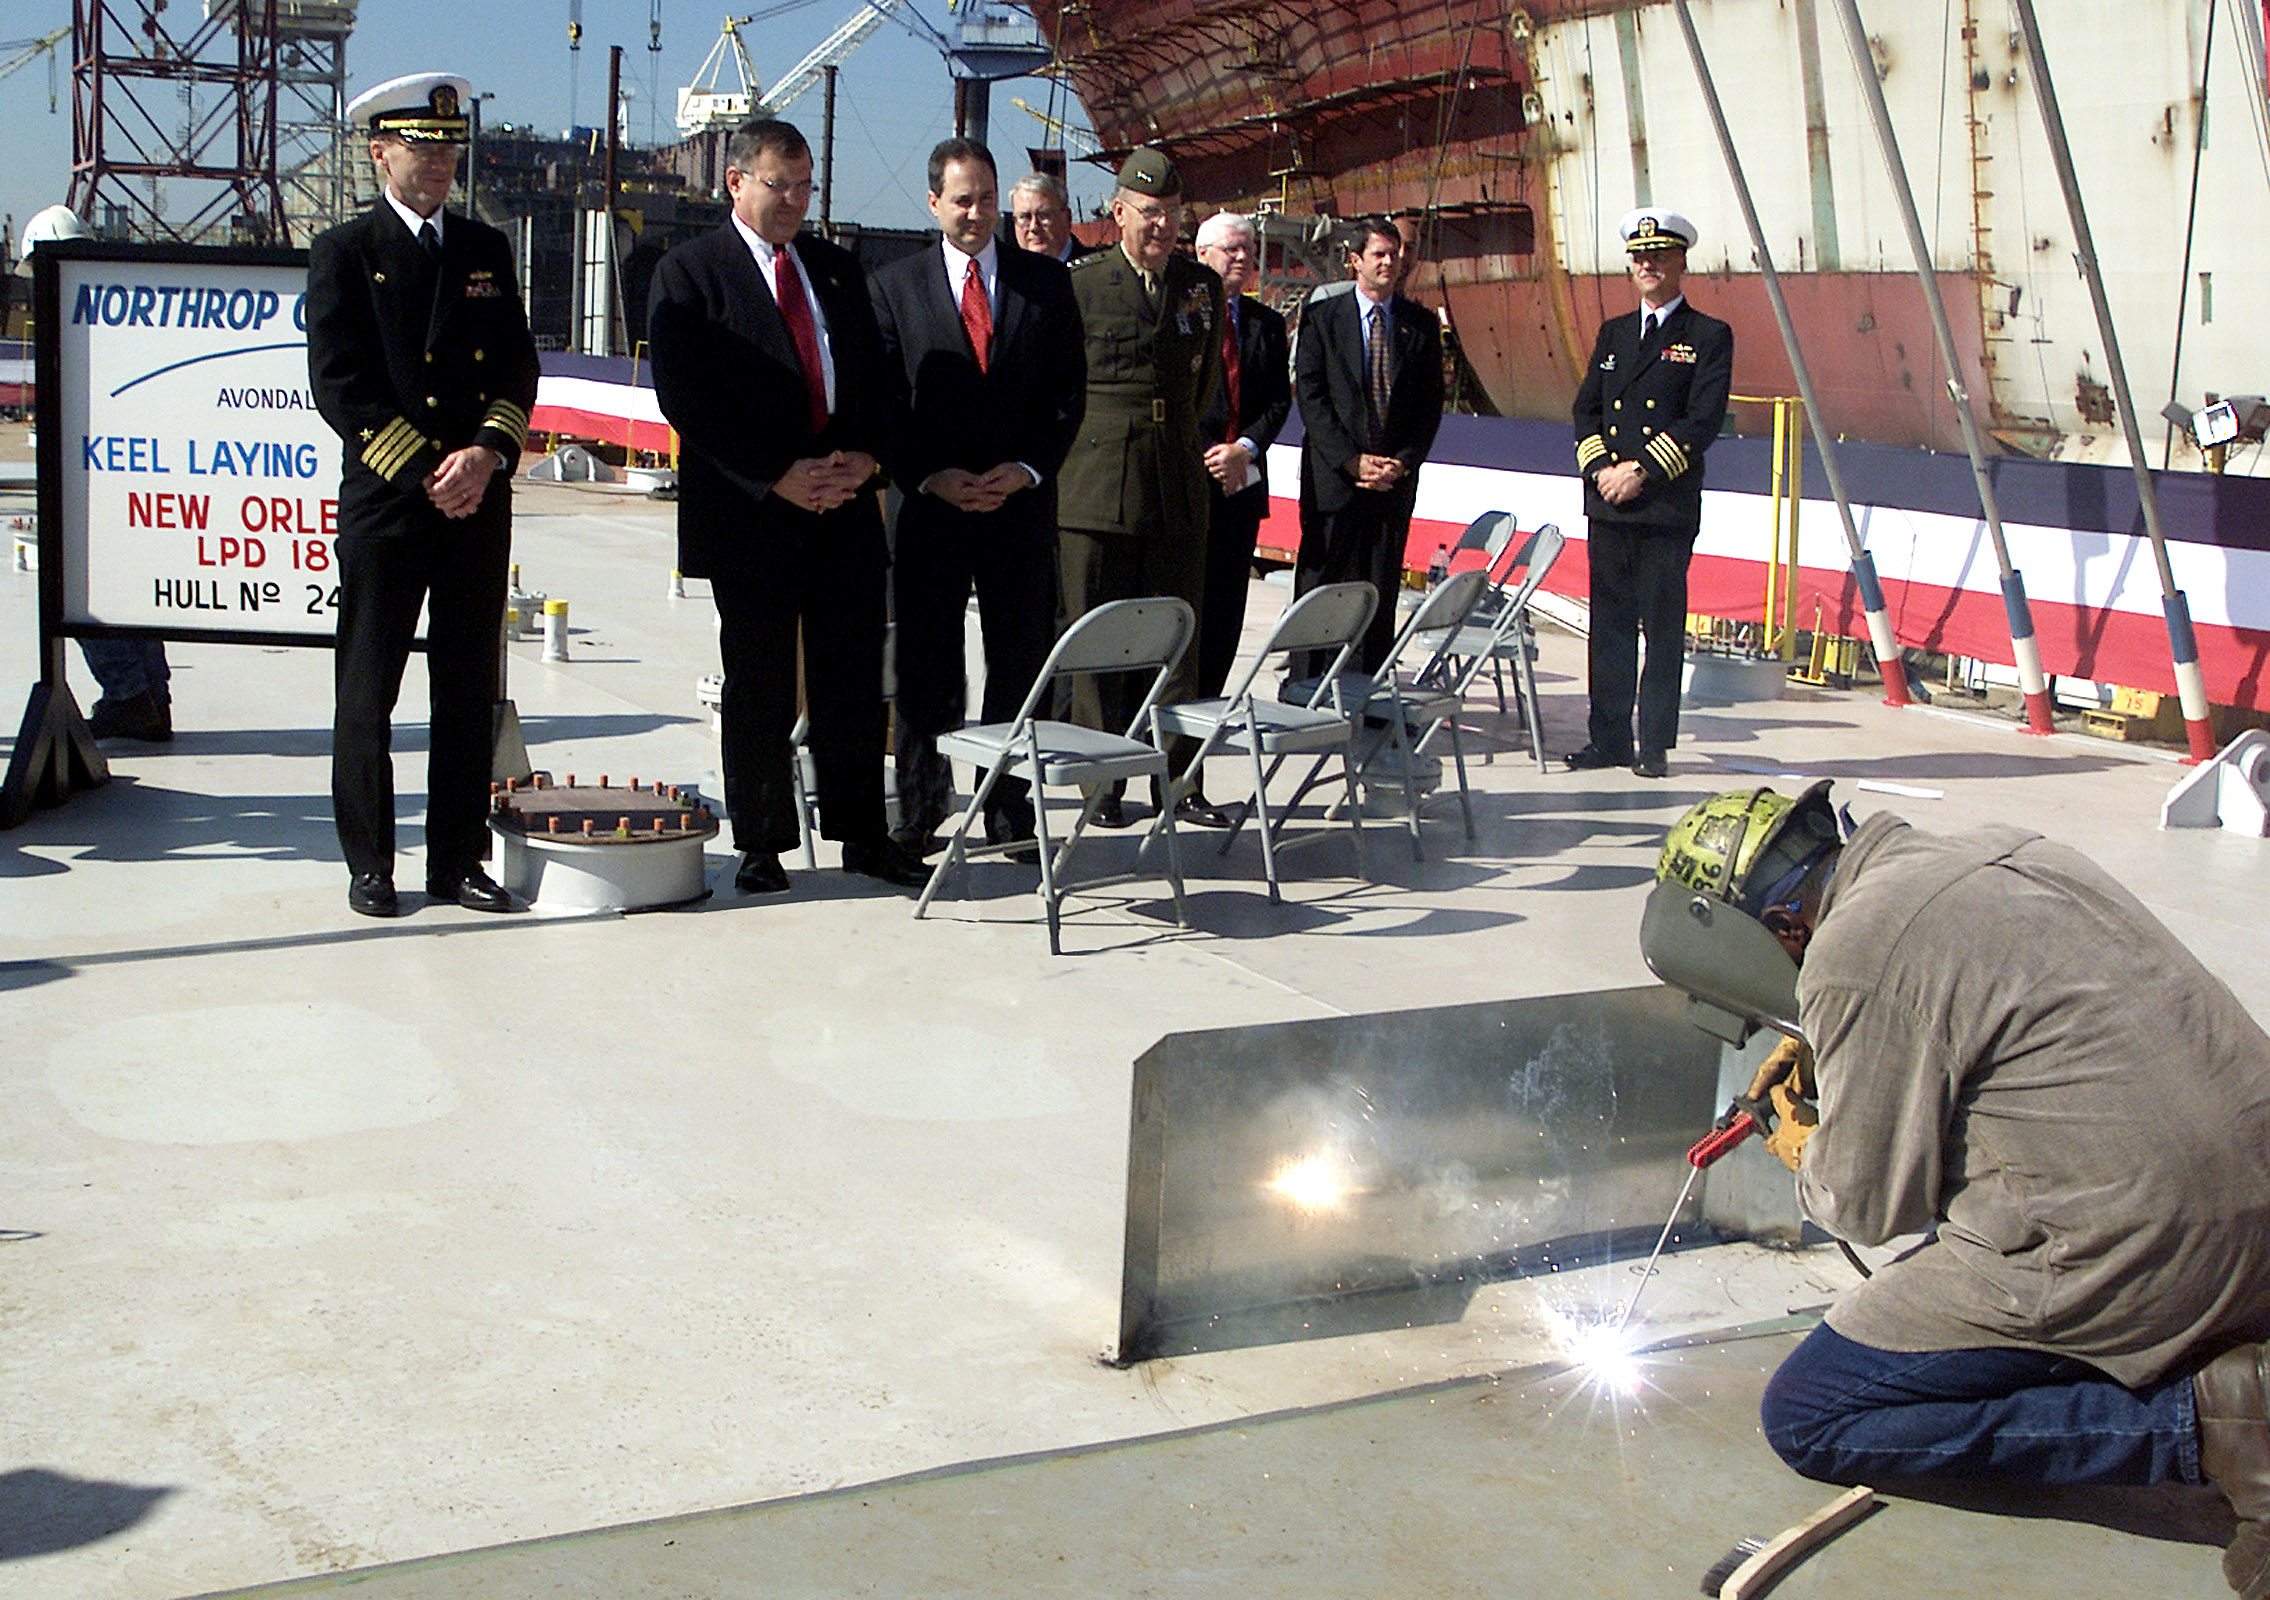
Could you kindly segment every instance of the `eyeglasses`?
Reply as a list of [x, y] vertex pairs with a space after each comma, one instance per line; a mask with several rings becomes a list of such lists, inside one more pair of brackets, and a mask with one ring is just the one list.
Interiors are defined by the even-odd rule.
[[808, 200], [815, 191], [815, 184], [809, 179], [786, 182], [743, 171], [742, 176], [745, 180], [759, 184], [770, 193], [799, 201]]

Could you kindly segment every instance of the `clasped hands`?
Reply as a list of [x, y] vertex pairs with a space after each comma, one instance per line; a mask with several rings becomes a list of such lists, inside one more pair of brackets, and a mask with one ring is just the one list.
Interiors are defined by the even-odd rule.
[[1637, 461], [1623, 461], [1603, 468], [1594, 475], [1593, 482], [1601, 497], [1611, 505], [1625, 505], [1637, 498], [1646, 485], [1646, 471]]
[[472, 445], [458, 450], [445, 457], [438, 467], [424, 478], [421, 486], [431, 502], [446, 518], [459, 519], [470, 516], [481, 504], [492, 476], [502, 464], [501, 455], [486, 446]]
[[1355, 484], [1360, 489], [1381, 492], [1391, 490], [1406, 476], [1408, 469], [1398, 457], [1365, 452], [1356, 457]]
[[773, 484], [772, 492], [802, 510], [817, 513], [835, 510], [853, 499], [877, 472], [875, 458], [862, 450], [838, 450], [823, 458], [801, 458], [793, 462]]
[[1804, 1147], [1818, 1126], [1819, 1115], [1811, 1100], [1816, 1091], [1815, 1064], [1810, 1047], [1797, 1039], [1783, 1038], [1761, 1064], [1753, 1078], [1747, 1099], [1767, 1102], [1774, 1114], [1774, 1125], [1764, 1138], [1765, 1148], [1793, 1172], [1801, 1167]]
[[921, 489], [961, 511], [973, 513], [988, 513], [999, 509], [1011, 495], [1031, 486], [1034, 481], [1031, 473], [1016, 461], [1002, 462], [982, 475], [951, 467], [939, 469], [923, 482]]
[[1253, 456], [1242, 443], [1229, 442], [1212, 445], [1206, 450], [1203, 458], [1206, 470], [1220, 486], [1224, 494], [1234, 494], [1241, 490], [1250, 479]]

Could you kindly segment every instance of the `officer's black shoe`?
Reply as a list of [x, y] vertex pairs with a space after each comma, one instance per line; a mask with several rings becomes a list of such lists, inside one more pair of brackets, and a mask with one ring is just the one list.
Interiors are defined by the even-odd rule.
[[1642, 750], [1634, 760], [1631, 768], [1635, 775], [1647, 779], [1659, 779], [1667, 777], [1667, 755], [1664, 751]]
[[361, 915], [378, 918], [393, 918], [399, 914], [398, 896], [392, 880], [386, 875], [374, 872], [354, 875], [351, 880], [347, 900], [350, 910]]
[[1124, 829], [1132, 824], [1132, 819], [1127, 815], [1123, 800], [1117, 795], [1107, 795], [1097, 805], [1092, 820], [1094, 827], [1113, 830]]
[[744, 894], [786, 893], [790, 886], [787, 876], [776, 855], [768, 852], [744, 852], [734, 880], [735, 891]]
[[1625, 765], [1625, 759], [1610, 756], [1594, 745], [1590, 744], [1566, 755], [1562, 758], [1568, 770], [1577, 771], [1601, 770]]
[[1227, 830], [1235, 824], [1231, 815], [1213, 804], [1200, 794], [1192, 793], [1183, 797], [1176, 805], [1175, 815], [1178, 822], [1201, 827]]
[[428, 898], [437, 903], [453, 903], [468, 909], [486, 912], [509, 912], [516, 909], [512, 896], [477, 865], [459, 874], [427, 879]]

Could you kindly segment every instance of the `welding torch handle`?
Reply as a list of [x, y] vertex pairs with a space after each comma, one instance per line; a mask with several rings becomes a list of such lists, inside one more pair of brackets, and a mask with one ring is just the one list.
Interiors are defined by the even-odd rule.
[[1685, 1159], [1698, 1170], [1708, 1167], [1729, 1153], [1752, 1134], [1762, 1131], [1758, 1122], [1748, 1111], [1740, 1111], [1724, 1128], [1716, 1128], [1689, 1148]]

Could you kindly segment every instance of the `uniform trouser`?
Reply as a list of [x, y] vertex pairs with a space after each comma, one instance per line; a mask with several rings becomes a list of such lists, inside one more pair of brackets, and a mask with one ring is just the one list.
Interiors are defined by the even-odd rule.
[[[1413, 499], [1407, 490], [1383, 492], [1357, 490], [1346, 507], [1329, 513], [1304, 506], [1302, 514], [1302, 541], [1295, 574], [1295, 596], [1327, 583], [1366, 581], [1378, 591], [1379, 603], [1353, 658], [1356, 669], [1371, 673], [1387, 660], [1398, 628], [1397, 597], [1401, 588]], [[1300, 675], [1320, 673], [1331, 665], [1329, 655], [1295, 666]]]
[[487, 819], [510, 531], [509, 490], [500, 479], [476, 515], [458, 520], [422, 516], [403, 533], [366, 537], [343, 536], [335, 542], [339, 579], [332, 776], [335, 824], [349, 873], [392, 875], [395, 850], [395, 802], [391, 753], [391, 721], [422, 601], [427, 611], [429, 718], [426, 868], [429, 881], [449, 881], [487, 859]]
[[[1010, 722], [1018, 712], [1052, 645], [1057, 611], [1057, 575], [1053, 518], [1034, 490], [1025, 490], [996, 513], [964, 513], [926, 496], [909, 497], [899, 512], [892, 581], [896, 620], [897, 721], [895, 759], [902, 830], [925, 837], [936, 830], [951, 810], [951, 766], [936, 751], [937, 735], [963, 726], [967, 704], [965, 614], [972, 587], [977, 594], [985, 667], [980, 716], [985, 723]], [[1029, 831], [1032, 810], [1025, 781], [1003, 778], [988, 799], [988, 835]], [[1030, 509], [1016, 503], [1027, 495], [1037, 495]]]
[[1763, 1398], [1762, 1421], [1768, 1442], [1796, 1472], [1824, 1481], [1849, 1484], [1907, 1477], [1939, 1477], [2068, 1484], [2202, 1482], [2194, 1396], [2190, 1376], [2172, 1377], [2144, 1390], [2127, 1389], [2084, 1362], [2043, 1352], [1995, 1348], [1910, 1353], [1880, 1350], [1844, 1338], [1824, 1324], [1813, 1331], [1773, 1374]]
[[1258, 529], [1269, 507], [1266, 487], [1257, 481], [1232, 496], [1211, 491], [1208, 543], [1201, 630], [1198, 641], [1197, 693], [1204, 698], [1220, 696], [1225, 688], [1241, 642]]
[[[1590, 689], [1589, 744], [1613, 761], [1628, 761], [1633, 755], [1635, 691], [1637, 708], [1636, 747], [1656, 753], [1675, 746], [1683, 668], [1688, 566], [1697, 528], [1639, 527], [1594, 518], [1587, 521], [1590, 594], [1589, 683]], [[1640, 665], [1640, 640], [1646, 641], [1644, 670]]]
[[[1109, 601], [1158, 595], [1180, 597], [1194, 608], [1202, 631], [1207, 548], [1199, 530], [1162, 529], [1139, 535], [1064, 528], [1059, 537], [1064, 603], [1070, 621]], [[1124, 733], [1150, 684], [1141, 673], [1075, 679], [1066, 715], [1076, 725]], [[1197, 654], [1194, 641], [1169, 676], [1159, 699], [1162, 705], [1197, 699]], [[1198, 750], [1198, 741], [1186, 736], [1168, 740], [1169, 765], [1177, 777]]]
[[880, 514], [869, 494], [837, 511], [783, 515], [766, 531], [762, 554], [741, 554], [709, 577], [720, 621], [719, 644], [725, 680], [719, 710], [723, 783], [737, 851], [776, 854], [795, 848], [800, 837], [792, 770], [800, 623], [807, 711], [823, 837], [862, 844], [881, 839], [886, 825], [881, 773], [887, 715], [882, 694], [886, 561]]

